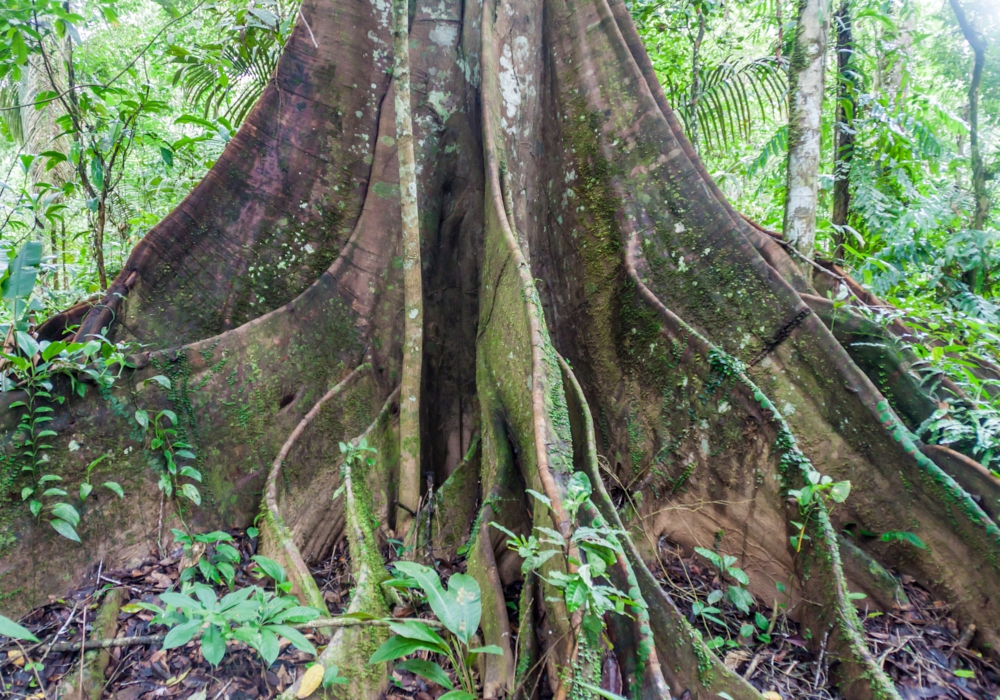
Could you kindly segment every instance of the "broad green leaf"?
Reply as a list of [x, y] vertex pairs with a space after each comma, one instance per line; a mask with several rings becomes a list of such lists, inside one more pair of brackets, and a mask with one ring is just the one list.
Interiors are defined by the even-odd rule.
[[122, 487], [118, 483], [114, 482], [104, 482], [102, 485], [112, 491], [121, 498], [125, 497]]
[[270, 624], [262, 628], [266, 631], [269, 630], [289, 640], [295, 647], [301, 651], [315, 655], [317, 653], [315, 648], [303, 634], [297, 630], [287, 625], [279, 624]]
[[399, 636], [391, 637], [379, 647], [371, 657], [369, 661], [370, 664], [393, 660], [413, 653], [420, 650], [425, 650], [440, 654], [440, 650], [436, 645], [422, 641]]
[[272, 632], [266, 629], [261, 629], [260, 634], [260, 645], [258, 650], [268, 667], [274, 663], [280, 651], [279, 641], [277, 636]]
[[163, 649], [172, 649], [183, 645], [192, 639], [202, 626], [203, 622], [201, 619], [194, 619], [181, 624], [171, 629], [166, 636], [163, 643]]
[[749, 578], [747, 574], [742, 570], [738, 568], [727, 568], [727, 573], [734, 579], [744, 586], [749, 585]]
[[184, 496], [197, 505], [201, 505], [201, 498], [200, 493], [197, 488], [193, 484], [187, 483], [183, 485], [181, 490]]
[[16, 331], [16, 338], [18, 346], [26, 357], [31, 358], [35, 356], [39, 351], [39, 345], [28, 333], [20, 331]]
[[172, 592], [164, 592], [159, 595], [161, 601], [167, 606], [174, 608], [178, 608], [188, 614], [198, 611], [201, 607], [195, 600], [184, 594]]
[[225, 561], [232, 563], [238, 563], [241, 559], [240, 552], [230, 545], [226, 544], [216, 545], [215, 556]]
[[294, 606], [281, 613], [273, 619], [273, 623], [287, 623], [298, 624], [317, 619], [321, 616], [321, 612], [315, 608], [303, 606]]
[[283, 567], [275, 561], [262, 555], [255, 555], [251, 558], [258, 566], [263, 573], [279, 583], [284, 582], [286, 577]]
[[449, 690], [453, 690], [453, 684], [447, 675], [439, 664], [433, 662], [420, 659], [409, 659], [395, 665], [395, 669], [408, 671], [416, 675], [420, 676]]
[[449, 591], [443, 588], [437, 573], [429, 567], [411, 562], [396, 562], [396, 568], [404, 574], [416, 580], [426, 595], [433, 612], [441, 623], [467, 645], [471, 637], [478, 628], [481, 616], [481, 592], [478, 582], [472, 577], [466, 574], [454, 574], [449, 581]]
[[24, 244], [10, 263], [7, 270], [7, 274], [0, 285], [3, 300], [7, 305], [14, 317], [15, 323], [19, 322], [22, 316], [27, 309], [27, 301], [33, 291], [38, 271], [38, 267], [42, 259], [43, 245], [40, 241], [32, 241]]
[[463, 690], [458, 690], [456, 689], [444, 694], [440, 696], [437, 700], [476, 700], [476, 696]]
[[35, 642], [39, 641], [31, 632], [19, 624], [0, 614], [0, 636], [5, 636], [10, 638]]
[[830, 497], [834, 502], [839, 503], [845, 502], [849, 495], [851, 487], [850, 481], [842, 481], [834, 484], [831, 488]]
[[399, 635], [410, 639], [421, 640], [429, 643], [438, 645], [441, 649], [440, 653], [447, 654], [447, 643], [428, 626], [424, 623], [414, 620], [408, 620], [404, 622], [392, 622], [389, 626], [390, 630]]
[[218, 627], [214, 624], [210, 624], [201, 639], [201, 649], [204, 657], [213, 667], [217, 666], [225, 654], [226, 646], [225, 641]]
[[349, 682], [347, 678], [340, 676], [338, 667], [336, 665], [332, 665], [326, 668], [323, 676], [322, 685], [325, 687], [336, 684], [345, 684]]
[[486, 646], [469, 649], [469, 653], [480, 654], [503, 655], [503, 651], [498, 645], [486, 645]]
[[627, 700], [619, 695], [595, 685], [586, 682], [581, 680], [574, 681], [587, 690], [608, 700]]
[[93, 485], [88, 482], [84, 482], [80, 484], [79, 493], [81, 500], [85, 500], [89, 496], [93, 489]]
[[74, 527], [79, 526], [80, 518], [78, 512], [74, 507], [67, 503], [57, 503], [50, 509], [53, 515], [69, 523]]

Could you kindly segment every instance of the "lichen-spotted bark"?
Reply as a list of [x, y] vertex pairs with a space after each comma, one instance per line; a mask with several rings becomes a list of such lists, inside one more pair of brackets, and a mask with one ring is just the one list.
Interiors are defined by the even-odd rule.
[[423, 358], [423, 289], [418, 201], [410, 84], [409, 33], [409, 3], [405, 0], [393, 0], [393, 83], [395, 92], [396, 144], [398, 157], [404, 297], [404, 334], [402, 368], [400, 416], [400, 458], [397, 527], [404, 532], [417, 512], [421, 488], [420, 405]]
[[[361, 598], [383, 611], [376, 584], [385, 568], [372, 544], [407, 525], [398, 513], [431, 477], [433, 513], [413, 539], [419, 558], [470, 547], [468, 566], [484, 591], [483, 640], [504, 650], [480, 668], [486, 696], [538, 697], [544, 679], [559, 699], [590, 694], [578, 680], [601, 681], [599, 640], [585, 637], [555, 588], [534, 572], [524, 577], [515, 645], [505, 611], [504, 588], [522, 577], [521, 562], [492, 522], [523, 535], [541, 525], [569, 533], [576, 525], [606, 523], [624, 530], [624, 551], [608, 578], [638, 601], [631, 618], [610, 617], [606, 630], [630, 699], [676, 696], [758, 698], [758, 694], [712, 655], [655, 582], [657, 540], [716, 547], [739, 557], [754, 592], [772, 597], [775, 581], [788, 582], [790, 610], [838, 662], [840, 691], [847, 698], [893, 697], [895, 692], [864, 650], [847, 590], [863, 590], [887, 605], [898, 595], [881, 564], [911, 574], [947, 599], [987, 644], [997, 638], [997, 527], [963, 489], [985, 488], [973, 479], [950, 479], [925, 453], [959, 475], [969, 466], [916, 442], [907, 430], [930, 405], [907, 378], [905, 353], [849, 353], [842, 347], [872, 330], [855, 319], [840, 324], [780, 245], [735, 214], [704, 170], [663, 97], [624, 5], [617, 0], [415, 0], [407, 45], [411, 90], [412, 155], [400, 158], [389, 2], [306, 2], [302, 10], [318, 40], [296, 29], [271, 87], [205, 182], [138, 247], [105, 306], [90, 311], [82, 327], [150, 342], [153, 348], [108, 396], [74, 400], [56, 412], [54, 462], [72, 486], [98, 454], [127, 488], [127, 499], [87, 504], [79, 548], [31, 524], [6, 493], [4, 522], [20, 541], [0, 554], [0, 591], [31, 593], [2, 599], [6, 613], [62, 591], [65, 571], [75, 578], [100, 559], [110, 566], [155, 547], [159, 493], [133, 409], [172, 407], [199, 456], [206, 505], [189, 513], [196, 527], [246, 525], [258, 510], [257, 494], [275, 472], [265, 505], [273, 521], [264, 538], [310, 588], [305, 562], [323, 557], [346, 532]], [[809, 517], [810, 542], [799, 551], [789, 547], [790, 521], [803, 517], [786, 496], [815, 470], [854, 484], [847, 505]], [[342, 482], [338, 443], [366, 431], [379, 450], [377, 468], [351, 478], [351, 498], [332, 500]], [[850, 520], [871, 531], [912, 530], [931, 546], [926, 552], [875, 542], [840, 551], [835, 528]], [[375, 641], [356, 632], [339, 634], [327, 651], [359, 669], [354, 695], [374, 695], [382, 678], [360, 672]], [[392, 398], [403, 381], [411, 291], [421, 287], [423, 346], [418, 383]], [[572, 472], [583, 471], [595, 487], [594, 503], [571, 524], [560, 504]], [[407, 433], [418, 439], [422, 475], [400, 465]], [[395, 413], [409, 390], [419, 403], [415, 432]], [[321, 396], [343, 382], [286, 450], [279, 451]], [[419, 236], [404, 235], [403, 209], [415, 203]], [[170, 392], [138, 383], [157, 373], [172, 378]], [[556, 556], [542, 573], [576, 564]], [[301, 256], [327, 255], [314, 271]], [[616, 512], [608, 490], [628, 504]], [[545, 493], [552, 509], [526, 493]], [[416, 188], [403, 182], [410, 162]]]

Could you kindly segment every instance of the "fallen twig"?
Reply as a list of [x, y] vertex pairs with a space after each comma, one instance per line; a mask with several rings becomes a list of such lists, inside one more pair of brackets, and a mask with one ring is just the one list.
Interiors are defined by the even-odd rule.
[[[69, 652], [92, 649], [101, 649], [161, 643], [167, 635], [163, 634], [94, 640], [87, 640], [83, 643], [73, 642], [51, 643], [51, 650], [58, 652]], [[386, 627], [393, 623], [399, 623], [413, 620], [416, 618], [398, 618], [364, 619], [336, 617], [338, 618], [322, 618], [305, 623], [290, 626], [296, 629], [313, 629], [326, 627], [333, 628], [363, 626]], [[443, 628], [441, 623], [433, 620], [418, 620], [430, 627], [437, 629]], [[199, 633], [194, 639], [201, 638]]]

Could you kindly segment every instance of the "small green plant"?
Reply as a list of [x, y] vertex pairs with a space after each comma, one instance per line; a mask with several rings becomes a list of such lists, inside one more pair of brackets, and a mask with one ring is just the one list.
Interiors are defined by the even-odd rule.
[[914, 533], [907, 531], [887, 531], [879, 538], [884, 542], [904, 542], [910, 544], [919, 549], [927, 549], [927, 545]]
[[[38, 341], [29, 333], [31, 314], [42, 307], [32, 298], [42, 255], [42, 243], [28, 241], [14, 256], [10, 247], [0, 247], [0, 294], [12, 322], [0, 328], [5, 336], [10, 335], [15, 343], [11, 352], [0, 352], [0, 391], [23, 390], [26, 399], [10, 403], [10, 410], [22, 410], [17, 430], [20, 438], [18, 453], [22, 474], [27, 482], [21, 489], [21, 497], [37, 521], [47, 512], [49, 524], [63, 537], [78, 542], [79, 510], [67, 500], [68, 492], [59, 484], [64, 478], [51, 472], [52, 464], [49, 453], [53, 446], [47, 440], [58, 435], [49, 425], [53, 420], [54, 406], [64, 404], [67, 398], [56, 391], [58, 377], [69, 381], [71, 394], [85, 396], [87, 385], [84, 378], [102, 388], [110, 387], [129, 363], [126, 354], [130, 346], [113, 344], [98, 334], [86, 342]], [[86, 480], [79, 486], [80, 500], [85, 500], [93, 490], [90, 480], [91, 471], [102, 458], [88, 466]], [[104, 486], [123, 497], [121, 487], [115, 482], [105, 482]]]
[[[105, 454], [99, 457], [88, 464], [86, 471], [85, 481], [80, 484], [79, 491], [79, 496], [81, 501], [85, 501], [92, 492], [94, 487], [91, 483], [91, 476], [95, 467], [106, 459], [109, 455]], [[101, 485], [113, 492], [120, 498], [124, 498], [124, 492], [121, 486], [117, 482], [109, 481], [105, 481]]]
[[135, 418], [141, 427], [153, 426], [154, 433], [149, 446], [151, 450], [159, 453], [163, 460], [158, 486], [168, 499], [182, 496], [196, 505], [201, 505], [201, 495], [196, 485], [190, 481], [182, 483], [181, 479], [186, 478], [199, 483], [203, 480], [201, 472], [193, 466], [180, 464], [180, 460], [194, 460], [197, 456], [191, 451], [192, 445], [177, 439], [177, 417], [174, 412], [166, 409], [161, 411], [150, 421], [148, 412], [142, 409], [135, 411]]
[[377, 449], [368, 445], [366, 438], [362, 437], [357, 444], [341, 442], [339, 444], [339, 448], [344, 457], [345, 463], [352, 467], [370, 466], [374, 465], [374, 457], [377, 453]]
[[[197, 558], [197, 564], [184, 570], [181, 574], [181, 581], [188, 581], [194, 578], [196, 568], [206, 580], [218, 584], [224, 580], [227, 586], [232, 589], [235, 576], [235, 565], [241, 561], [241, 556], [238, 550], [227, 542], [233, 542], [233, 537], [224, 532], [217, 531], [201, 534], [190, 535], [178, 529], [172, 529], [176, 542], [183, 544], [185, 555]], [[206, 552], [209, 546], [214, 547], [211, 553]], [[202, 552], [195, 551], [204, 547]]]
[[[584, 628], [595, 640], [603, 628], [605, 614], [613, 611], [619, 614], [626, 614], [625, 607], [642, 605], [614, 586], [602, 582], [607, 570], [624, 551], [618, 539], [622, 532], [606, 526], [575, 526], [569, 538], [550, 528], [539, 526], [533, 528], [539, 535], [519, 536], [494, 521], [493, 526], [509, 536], [508, 547], [523, 557], [522, 572], [526, 574], [532, 571], [563, 592], [569, 613], [582, 610]], [[592, 488], [589, 478], [584, 472], [574, 472], [568, 481], [563, 503], [569, 522], [575, 523], [578, 512], [585, 504], [589, 504]], [[541, 574], [541, 567], [555, 555], [562, 555], [571, 566], [566, 571], [555, 570], [546, 575]], [[528, 488], [527, 493], [550, 509], [552, 505], [549, 497]], [[584, 558], [572, 555], [577, 550]]]
[[257, 586], [252, 586], [235, 591], [219, 599], [212, 588], [204, 584], [183, 583], [181, 592], [164, 592], [159, 596], [165, 607], [161, 608], [149, 603], [139, 603], [141, 607], [157, 612], [151, 623], [171, 627], [163, 642], [163, 649], [171, 649], [184, 645], [201, 633], [200, 644], [203, 657], [216, 667], [225, 655], [227, 640], [241, 641], [257, 651], [268, 667], [276, 660], [280, 650], [279, 636], [287, 639], [299, 650], [316, 655], [315, 647], [292, 625], [317, 619], [322, 614], [317, 609], [300, 605], [295, 597], [286, 594], [291, 587], [286, 580], [283, 568], [272, 560], [256, 555], [255, 559], [262, 572], [275, 579], [276, 592], [267, 591]]
[[432, 611], [444, 627], [442, 635], [424, 622], [413, 620], [390, 622], [389, 627], [394, 634], [375, 651], [370, 660], [371, 664], [394, 660], [422, 650], [442, 655], [447, 658], [457, 677], [461, 689], [455, 689], [450, 677], [438, 663], [421, 659], [409, 659], [397, 664], [396, 668], [416, 674], [450, 690], [438, 700], [473, 700], [477, 697], [475, 681], [472, 674], [472, 665], [476, 657], [482, 654], [502, 655], [502, 650], [495, 645], [469, 648], [479, 627], [482, 611], [481, 590], [474, 577], [464, 574], [453, 574], [449, 580], [448, 589], [444, 588], [437, 573], [431, 568], [417, 563], [400, 561], [395, 564], [398, 580], [409, 580], [425, 594]]
[[735, 566], [737, 558], [730, 555], [721, 555], [711, 550], [696, 546], [695, 551], [710, 562], [719, 573], [722, 579], [736, 580], [736, 584], [728, 584], [725, 593], [718, 589], [713, 591], [708, 600], [710, 605], [716, 603], [724, 597], [744, 614], [750, 614], [750, 607], [754, 602], [753, 596], [748, 592], [745, 586], [749, 585], [749, 577], [743, 570]]
[[[53, 445], [46, 441], [58, 434], [47, 425], [53, 420], [54, 404], [63, 404], [67, 398], [55, 391], [56, 376], [68, 377], [73, 392], [83, 396], [87, 387], [78, 377], [85, 375], [102, 387], [111, 386], [125, 364], [124, 351], [102, 340], [92, 340], [85, 343], [38, 342], [26, 332], [18, 330], [14, 334], [19, 353], [0, 353], [7, 366], [0, 377], [4, 390], [23, 389], [26, 399], [10, 403], [9, 409], [22, 411], [17, 430], [21, 437], [20, 452], [21, 472], [28, 480], [21, 490], [22, 501], [27, 501], [30, 512], [38, 520], [46, 509], [51, 526], [61, 535], [74, 541], [80, 541], [76, 531], [80, 518], [76, 507], [63, 499], [69, 494], [55, 482], [63, 481], [61, 476], [48, 472], [51, 464], [49, 453]], [[99, 460], [88, 466], [87, 479], [80, 487], [81, 501], [93, 490], [89, 483], [90, 472]], [[107, 482], [107, 487], [117, 493], [121, 490], [116, 482]], [[111, 373], [111, 367], [118, 365], [118, 373]]]
[[812, 470], [807, 475], [808, 484], [799, 489], [788, 489], [788, 495], [798, 503], [800, 512], [803, 517], [803, 522], [792, 521], [792, 525], [798, 529], [797, 534], [790, 536], [791, 542], [796, 552], [800, 552], [804, 541], [811, 538], [805, 532], [810, 519], [821, 504], [825, 505], [830, 502], [837, 505], [845, 502], [850, 493], [851, 485], [849, 481], [834, 482], [830, 477], [821, 475], [818, 471]]

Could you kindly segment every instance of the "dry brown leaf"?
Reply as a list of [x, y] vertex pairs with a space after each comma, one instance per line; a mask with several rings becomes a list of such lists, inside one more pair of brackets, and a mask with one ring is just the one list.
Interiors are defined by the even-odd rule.
[[8, 660], [18, 667], [23, 667], [25, 664], [25, 658], [23, 654], [20, 650], [12, 650], [7, 652]]
[[307, 669], [301, 680], [300, 686], [296, 694], [296, 698], [303, 699], [308, 697], [321, 685], [325, 670], [321, 664], [317, 663]]
[[774, 691], [767, 691], [763, 693], [763, 698], [766, 700], [782, 700], [782, 696], [778, 693]]

